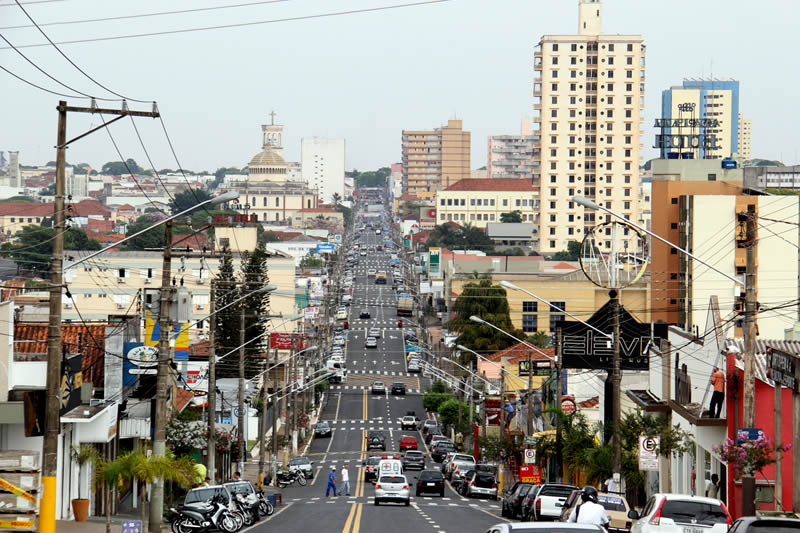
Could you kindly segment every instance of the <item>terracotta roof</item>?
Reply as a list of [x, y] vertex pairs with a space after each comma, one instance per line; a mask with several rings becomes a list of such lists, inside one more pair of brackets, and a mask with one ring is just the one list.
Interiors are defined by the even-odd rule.
[[207, 358], [209, 350], [209, 340], [202, 340], [189, 345], [189, 357], [191, 358], [195, 357], [200, 358]]
[[26, 202], [0, 202], [0, 216], [53, 216], [54, 212], [54, 203]]
[[81, 216], [97, 216], [110, 217], [111, 211], [103, 204], [96, 200], [84, 200], [80, 202], [70, 204], [70, 210], [72, 215]]
[[577, 266], [577, 265], [562, 261], [551, 268], [558, 269], [566, 269], [575, 270], [580, 267]]
[[274, 235], [281, 241], [287, 241], [303, 235], [303, 232], [299, 232], [272, 230], [268, 230], [264, 233], [270, 233]]
[[479, 178], [471, 179], [463, 179], [443, 190], [450, 191], [507, 191], [530, 192], [536, 192], [538, 189], [532, 186], [528, 180], [515, 178]]
[[176, 391], [175, 403], [177, 412], [181, 412], [191, 401], [194, 397], [194, 393], [188, 390], [178, 387]]
[[129, 204], [123, 204], [118, 207], [118, 211], [123, 210], [131, 210], [135, 211], [135, 207]]
[[[548, 360], [549, 358], [530, 348], [521, 343], [518, 343], [503, 350], [498, 351], [493, 354], [487, 356], [487, 358], [493, 361], [499, 361], [501, 357], [504, 358], [509, 358], [510, 362], [516, 362], [523, 359], [527, 360], [529, 353], [533, 360]], [[551, 357], [555, 356], [555, 347], [548, 347], [546, 348], [541, 348], [540, 350]]]
[[[103, 386], [104, 380], [105, 334], [106, 324], [62, 324], [61, 331], [63, 345], [72, 352], [82, 351], [84, 355], [82, 362], [83, 382], [91, 382], [97, 386]], [[46, 360], [41, 354], [47, 354], [47, 346], [48, 324], [14, 323], [14, 351], [15, 357], [22, 357], [23, 359]], [[19, 342], [21, 341], [37, 341], [35, 342]]]
[[99, 232], [91, 230], [88, 230], [85, 232], [88, 238], [96, 240], [101, 243], [105, 243], [109, 242], [114, 243], [118, 242], [124, 239], [127, 236], [123, 234], [110, 233], [106, 232]]
[[110, 220], [106, 220], [88, 219], [87, 229], [101, 233], [105, 233], [113, 231], [114, 227], [114, 222]]
[[328, 208], [305, 208], [298, 210], [301, 212], [309, 212], [330, 213], [337, 213], [339, 212], [334, 209]]
[[400, 201], [405, 201], [420, 200], [417, 197], [409, 193], [404, 193], [397, 199]]
[[173, 234], [173, 244], [179, 248], [188, 248], [194, 250], [201, 251], [204, 249], [208, 250], [212, 249], [207, 235], [201, 234], [187, 235], [185, 234]]

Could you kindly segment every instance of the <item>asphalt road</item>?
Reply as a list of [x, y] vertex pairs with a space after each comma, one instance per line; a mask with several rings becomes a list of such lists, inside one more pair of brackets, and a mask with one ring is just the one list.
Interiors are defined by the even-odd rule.
[[[406, 472], [412, 491], [411, 506], [388, 504], [374, 506], [374, 485], [364, 481], [362, 462], [368, 455], [385, 453], [378, 450], [366, 452], [366, 431], [383, 431], [388, 453], [396, 452], [402, 435], [415, 435], [419, 450], [428, 451], [418, 431], [401, 431], [400, 420], [409, 411], [415, 411], [420, 419], [428, 418], [422, 406], [422, 393], [429, 382], [424, 376], [407, 373], [402, 330], [398, 328], [395, 308], [396, 296], [390, 285], [375, 285], [373, 276], [366, 275], [369, 269], [390, 271], [390, 252], [375, 252], [374, 247], [385, 239], [366, 229], [360, 239], [361, 246], [369, 246], [368, 256], [359, 256], [350, 311], [350, 328], [346, 349], [348, 376], [345, 384], [329, 386], [321, 415], [333, 428], [331, 438], [313, 440], [308, 455], [314, 464], [315, 476], [306, 487], [292, 486], [283, 489], [283, 504], [272, 516], [250, 530], [256, 532], [302, 530], [331, 533], [406, 533], [422, 531], [447, 532], [486, 532], [491, 525], [506, 521], [500, 518], [499, 502], [463, 498], [448, 487], [444, 497], [428, 496], [415, 497], [412, 492], [419, 472]], [[328, 475], [332, 466], [336, 468], [336, 483], [340, 486], [340, 472], [347, 464], [351, 489], [350, 496], [325, 496]], [[366, 331], [372, 327], [381, 328], [381, 335], [377, 348], [365, 348]], [[407, 395], [390, 395], [391, 382], [403, 381], [407, 387]], [[378, 379], [387, 385], [387, 393], [373, 394], [369, 386]], [[371, 317], [366, 319], [357, 318], [362, 309], [369, 310]], [[427, 455], [426, 468], [439, 468]]]

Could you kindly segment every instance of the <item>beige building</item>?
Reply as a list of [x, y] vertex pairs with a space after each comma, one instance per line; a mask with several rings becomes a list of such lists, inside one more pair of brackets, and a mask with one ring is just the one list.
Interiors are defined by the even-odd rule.
[[470, 151], [471, 133], [462, 129], [462, 120], [448, 120], [447, 125], [430, 131], [420, 130], [402, 130], [402, 146], [403, 194], [408, 193], [420, 199], [432, 199], [436, 191], [446, 188], [460, 180], [470, 178]]
[[530, 181], [513, 178], [499, 178], [497, 179], [465, 179], [455, 183], [449, 187], [436, 193], [435, 202], [437, 213], [437, 224], [453, 221], [462, 225], [468, 223], [476, 227], [485, 228], [487, 223], [500, 222], [500, 214], [517, 210], [521, 212], [523, 222], [537, 223], [538, 217], [539, 190], [531, 185]]
[[[153, 297], [152, 290], [160, 288], [163, 253], [154, 251], [123, 251], [111, 250], [74, 268], [69, 265], [89, 253], [78, 251], [65, 251], [64, 271], [64, 281], [73, 297], [63, 297], [63, 320], [109, 321], [118, 316], [144, 316]], [[181, 260], [176, 251], [172, 262], [173, 276], [178, 287], [187, 289], [191, 294], [191, 321], [202, 321], [190, 330], [190, 337], [207, 333], [208, 323], [203, 319], [209, 312], [210, 280], [217, 275], [219, 259], [194, 256]], [[274, 251], [268, 260], [269, 283], [278, 286], [270, 295], [271, 313], [276, 314], [295, 315], [295, 262], [293, 257]], [[294, 331], [295, 322], [288, 322], [275, 331]], [[234, 272], [239, 270], [241, 253], [234, 255]]]
[[283, 126], [274, 123], [273, 111], [270, 124], [262, 125], [262, 150], [253, 157], [248, 165], [248, 175], [242, 180], [227, 182], [219, 187], [220, 192], [233, 191], [240, 192], [239, 202], [230, 207], [244, 214], [255, 214], [260, 222], [276, 222], [289, 225], [300, 222], [303, 217], [296, 216], [301, 209], [317, 208], [319, 203], [317, 190], [309, 188], [304, 182], [290, 181], [288, 170], [289, 164], [284, 160], [282, 144], [283, 136]]
[[[534, 52], [534, 69], [538, 76], [534, 79], [535, 121], [539, 125], [533, 135], [539, 137], [539, 174], [533, 177], [538, 178], [541, 189], [540, 231], [541, 251], [546, 254], [566, 249], [569, 241], [581, 241], [586, 230], [603, 221], [599, 215], [572, 202], [572, 195], [581, 195], [638, 221], [639, 172], [645, 83], [645, 47], [640, 35], [601, 35], [602, 8], [600, 0], [579, 0], [579, 27], [577, 35], [543, 35]], [[610, 241], [601, 244], [610, 247]]]
[[525, 119], [522, 123], [520, 135], [505, 135], [489, 136], [488, 143], [487, 177], [496, 178], [517, 178], [533, 180], [534, 174], [538, 174], [538, 137], [531, 134], [530, 129], [530, 119]]
[[738, 148], [739, 156], [746, 161], [751, 160], [751, 121], [744, 119], [742, 113], [739, 111], [738, 118]]

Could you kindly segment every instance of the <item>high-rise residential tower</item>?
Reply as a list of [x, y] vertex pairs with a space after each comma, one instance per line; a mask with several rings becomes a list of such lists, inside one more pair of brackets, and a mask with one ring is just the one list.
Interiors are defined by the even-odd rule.
[[345, 196], [344, 176], [345, 172], [345, 139], [330, 139], [318, 137], [303, 138], [301, 144], [301, 160], [303, 177], [311, 188], [319, 189], [320, 201], [325, 202], [331, 202], [334, 194], [338, 194], [339, 200], [344, 200]]
[[698, 146], [686, 144], [668, 147], [661, 153], [666, 157], [665, 151], [680, 154], [685, 159], [689, 153], [693, 159], [719, 159], [730, 157], [739, 152], [739, 81], [724, 79], [685, 79], [681, 86], [674, 86], [662, 92], [661, 134], [685, 136], [700, 136], [701, 140]]
[[[581, 241], [587, 230], [606, 220], [606, 216], [572, 203], [573, 194], [585, 196], [635, 221], [639, 219], [638, 208], [639, 175], [645, 76], [645, 48], [641, 35], [606, 35], [601, 33], [602, 7], [600, 0], [579, 0], [579, 25], [577, 35], [543, 35], [534, 53], [534, 69], [538, 75], [534, 81], [536, 135], [540, 146], [538, 153], [539, 171], [533, 175], [540, 182], [540, 240], [542, 253], [551, 253], [566, 250], [568, 241]], [[610, 249], [610, 241], [600, 241], [601, 247]], [[630, 240], [631, 250], [636, 243]]]
[[746, 161], [751, 159], [751, 121], [743, 118], [742, 112], [739, 112], [738, 117], [738, 155]]
[[470, 151], [471, 133], [462, 130], [462, 120], [448, 120], [447, 125], [430, 131], [420, 130], [402, 130], [403, 191], [421, 199], [429, 199], [435, 196], [436, 191], [446, 188], [462, 179], [470, 178]]

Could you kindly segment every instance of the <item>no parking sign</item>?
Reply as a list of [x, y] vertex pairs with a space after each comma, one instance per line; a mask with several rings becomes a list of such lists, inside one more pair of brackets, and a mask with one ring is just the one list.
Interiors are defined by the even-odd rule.
[[643, 471], [655, 471], [659, 470], [658, 463], [658, 450], [660, 442], [660, 437], [639, 436], [639, 469]]

